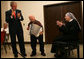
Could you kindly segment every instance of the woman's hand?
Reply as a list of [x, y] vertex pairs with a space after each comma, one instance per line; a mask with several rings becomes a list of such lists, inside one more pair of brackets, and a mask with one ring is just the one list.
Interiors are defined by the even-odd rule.
[[56, 21], [57, 24], [60, 28], [63, 24], [63, 23], [59, 21]]

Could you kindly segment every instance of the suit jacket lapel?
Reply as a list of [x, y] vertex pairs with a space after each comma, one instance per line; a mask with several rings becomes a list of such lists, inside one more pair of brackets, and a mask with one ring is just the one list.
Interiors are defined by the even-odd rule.
[[16, 19], [17, 17], [17, 13], [18, 13], [16, 9]]
[[12, 14], [12, 10], [10, 8], [10, 16]]

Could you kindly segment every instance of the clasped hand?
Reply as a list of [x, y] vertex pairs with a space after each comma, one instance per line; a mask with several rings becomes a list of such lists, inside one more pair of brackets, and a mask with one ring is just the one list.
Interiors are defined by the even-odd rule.
[[[21, 14], [19, 11], [17, 14], [18, 19], [19, 17], [20, 19]], [[12, 12], [11, 16], [14, 16], [15, 11], [12, 10]]]
[[64, 25], [61, 21], [56, 21], [56, 23], [60, 28], [63, 24]]

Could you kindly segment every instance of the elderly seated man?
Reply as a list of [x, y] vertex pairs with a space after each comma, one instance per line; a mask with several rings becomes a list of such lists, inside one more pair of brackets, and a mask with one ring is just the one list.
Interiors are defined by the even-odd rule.
[[4, 38], [8, 40], [9, 36], [9, 30], [7, 22], [6, 24], [5, 22], [2, 29], [1, 27], [1, 32], [5, 32], [6, 34], [6, 38]]
[[[4, 23], [3, 28], [1, 28], [1, 44], [5, 43], [3, 42], [8, 42], [9, 36], [9, 29], [7, 23]], [[1, 47], [2, 49], [2, 46]]]

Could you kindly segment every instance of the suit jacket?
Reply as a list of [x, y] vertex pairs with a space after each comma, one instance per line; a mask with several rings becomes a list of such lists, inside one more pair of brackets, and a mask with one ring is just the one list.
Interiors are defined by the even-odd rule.
[[[16, 20], [13, 16], [13, 18], [11, 18], [12, 10], [11, 9], [7, 11], [6, 10], [6, 15], [5, 13], [6, 19], [5, 18], [6, 21], [9, 25], [9, 32], [13, 32], [17, 30], [22, 30], [22, 26], [20, 21], [23, 21], [24, 20], [20, 9], [19, 11], [17, 8], [16, 13]], [[21, 13], [21, 18], [19, 18], [17, 17], [17, 13]]]

